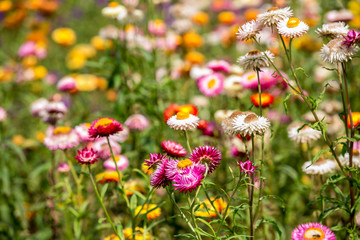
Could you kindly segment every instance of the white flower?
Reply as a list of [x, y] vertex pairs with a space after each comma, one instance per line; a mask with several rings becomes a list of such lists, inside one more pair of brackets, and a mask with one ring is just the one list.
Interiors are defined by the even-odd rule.
[[334, 22], [336, 23], [323, 24], [321, 28], [318, 28], [315, 32], [319, 35], [324, 38], [335, 38], [343, 36], [346, 36], [349, 30], [349, 26], [347, 25], [343, 22]]
[[309, 26], [302, 21], [301, 21], [297, 18], [287, 18], [283, 20], [282, 20], [277, 24], [278, 32], [283, 36], [288, 38], [292, 38], [299, 37], [303, 35], [309, 30]]
[[238, 116], [247, 115], [250, 113], [246, 112], [239, 111], [223, 110], [219, 110], [215, 113], [215, 117], [216, 121], [221, 122], [221, 124], [225, 134], [231, 136], [236, 135], [235, 132], [236, 132], [233, 126], [233, 120]]
[[288, 129], [288, 135], [290, 139], [297, 143], [309, 143], [313, 141], [318, 140], [321, 136], [321, 131], [316, 130], [306, 125], [302, 129], [298, 131], [298, 130], [301, 126], [301, 124], [295, 123], [297, 124], [290, 125]]
[[322, 175], [333, 172], [335, 171], [337, 167], [337, 163], [335, 161], [326, 159], [320, 159], [313, 163], [310, 161], [305, 162], [302, 167], [302, 169], [306, 174], [313, 175], [318, 175], [316, 174]]
[[127, 15], [127, 10], [124, 6], [120, 5], [116, 2], [110, 2], [108, 6], [102, 9], [102, 15], [109, 18], [116, 19], [119, 15], [122, 16]]
[[357, 49], [352, 46], [348, 48], [346, 45], [345, 45], [341, 43], [345, 40], [344, 39], [340, 37], [330, 41], [327, 45], [324, 44], [320, 51], [320, 55], [323, 61], [331, 63], [346, 62], [351, 59], [351, 58], [357, 51]]
[[172, 116], [169, 120], [168, 118], [167, 125], [171, 128], [172, 128], [176, 130], [187, 130], [192, 129], [197, 127], [199, 123], [199, 119], [198, 117], [193, 115], [186, 112], [178, 112], [177, 115]]
[[275, 25], [280, 21], [290, 17], [294, 14], [290, 8], [291, 7], [282, 8], [280, 9], [276, 7], [274, 7], [269, 9], [264, 13], [258, 15], [257, 18], [258, 21], [266, 26], [270, 26]]
[[253, 20], [251, 21], [246, 23], [239, 28], [237, 33], [236, 34], [238, 39], [243, 41], [251, 39], [257, 36], [260, 31], [261, 31], [262, 27], [257, 21]]
[[213, 71], [210, 69], [206, 67], [193, 66], [190, 71], [190, 77], [194, 79], [197, 79], [201, 77], [212, 73]]
[[267, 118], [258, 116], [254, 113], [249, 113], [245, 115], [240, 115], [234, 118], [233, 121], [233, 127], [236, 132], [237, 133], [246, 136], [256, 134], [261, 134], [270, 127], [270, 122]]
[[[356, 168], [360, 168], [360, 157], [359, 155], [354, 153], [353, 155], [352, 162], [352, 166]], [[340, 156], [339, 159], [342, 165], [347, 166], [349, 166], [350, 162], [349, 164], [349, 154], [347, 153], [346, 152], [344, 156]]]
[[266, 56], [265, 56], [266, 54], [271, 61], [274, 57], [274, 55], [269, 51], [261, 52], [258, 50], [253, 50], [249, 52], [244, 56], [239, 57], [237, 61], [243, 68], [249, 70], [253, 70], [258, 69], [264, 67], [268, 67], [270, 63]]

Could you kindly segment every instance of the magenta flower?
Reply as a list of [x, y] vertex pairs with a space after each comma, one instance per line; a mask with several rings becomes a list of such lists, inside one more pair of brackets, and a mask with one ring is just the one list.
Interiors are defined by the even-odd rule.
[[144, 130], [149, 127], [150, 123], [148, 119], [144, 116], [140, 114], [133, 114], [125, 121], [125, 125], [131, 130], [140, 130], [138, 131]]
[[208, 168], [208, 173], [210, 173], [216, 169], [220, 164], [220, 162], [222, 158], [222, 156], [219, 150], [214, 147], [208, 146], [201, 146], [199, 147], [194, 149], [189, 158], [191, 160], [195, 163], [205, 164]]
[[347, 34], [347, 36], [346, 36], [344, 41], [341, 43], [347, 46], [348, 48], [352, 46], [360, 40], [360, 32], [358, 32], [354, 30], [350, 30]]
[[[107, 158], [111, 157], [111, 152], [107, 142], [107, 140], [106, 138], [102, 138], [100, 139], [95, 141], [92, 146], [97, 153], [98, 156], [102, 159], [109, 159]], [[114, 155], [119, 155], [121, 152], [121, 146], [116, 142], [111, 139], [109, 140], [110, 144], [113, 151]]]
[[[267, 90], [273, 87], [277, 82], [277, 75], [274, 76], [272, 75], [273, 71], [267, 68], [262, 68], [260, 72], [259, 73], [260, 80], [261, 90]], [[255, 71], [251, 71], [246, 73], [242, 76], [242, 80], [240, 83], [244, 89], [257, 90], [258, 88], [258, 83], [257, 74]]]
[[58, 165], [57, 170], [57, 171], [61, 173], [65, 173], [70, 171], [70, 166], [66, 163], [62, 163]]
[[149, 168], [154, 168], [154, 166], [157, 166], [155, 165], [161, 162], [165, 159], [166, 159], [166, 155], [162, 155], [161, 153], [153, 153], [155, 154], [150, 153], [150, 158], [148, 161], [146, 158], [145, 163]]
[[224, 79], [223, 75], [216, 73], [210, 73], [212, 74], [205, 75], [197, 79], [197, 85], [201, 93], [209, 97], [214, 97], [218, 95], [222, 92], [224, 85]]
[[231, 66], [227, 61], [223, 60], [213, 60], [209, 62], [208, 61], [207, 67], [212, 70], [216, 72], [223, 72], [227, 74], [230, 73], [231, 67]]
[[76, 82], [74, 78], [70, 76], [67, 76], [60, 79], [57, 84], [57, 88], [59, 91], [63, 91], [65, 92], [73, 90], [76, 90]]
[[89, 129], [89, 136], [93, 138], [103, 137], [107, 137], [111, 135], [115, 134], [123, 130], [123, 128], [121, 124], [117, 121], [111, 118], [101, 118], [92, 122], [92, 123]]
[[293, 240], [305, 240], [309, 239], [309, 240], [313, 239], [326, 240], [336, 240], [336, 236], [335, 235], [330, 229], [323, 225], [319, 223], [305, 223], [307, 224], [302, 224], [295, 228], [291, 235], [292, 239]]
[[173, 141], [168, 140], [164, 140], [161, 144], [161, 148], [163, 149], [166, 154], [172, 157], [184, 157], [187, 153], [187, 152], [183, 146], [179, 143], [177, 143]]
[[168, 158], [164, 158], [157, 164], [157, 168], [156, 169], [152, 174], [150, 178], [150, 184], [155, 188], [166, 187], [170, 182], [171, 181], [167, 178], [165, 173], [166, 171], [167, 166], [169, 162], [169, 160]]
[[242, 173], [243, 171], [246, 174], [251, 175], [256, 172], [255, 171], [255, 170], [257, 167], [256, 168], [250, 160], [248, 160], [244, 162], [243, 162], [239, 160], [239, 162], [238, 166], [240, 167]]
[[175, 190], [179, 190], [180, 193], [183, 192], [187, 193], [188, 191], [191, 192], [201, 185], [201, 182], [204, 177], [204, 168], [202, 168], [202, 165], [194, 165], [194, 167], [192, 168], [185, 168], [182, 172], [182, 173], [177, 175], [173, 180], [174, 181], [173, 185], [175, 188]]
[[47, 132], [46, 137], [44, 140], [44, 145], [49, 149], [53, 151], [60, 150], [70, 149], [76, 146], [80, 143], [80, 140], [76, 133], [69, 127], [59, 127], [55, 128], [51, 127]]
[[96, 153], [92, 148], [88, 149], [89, 148], [85, 148], [80, 151], [79, 149], [78, 151], [78, 155], [74, 157], [78, 160], [78, 162], [81, 164], [92, 164], [98, 161], [98, 157]]

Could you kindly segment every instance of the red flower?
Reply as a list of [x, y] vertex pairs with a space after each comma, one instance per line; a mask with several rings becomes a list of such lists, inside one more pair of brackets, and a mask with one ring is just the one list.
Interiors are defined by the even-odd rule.
[[164, 120], [166, 123], [168, 119], [172, 117], [172, 116], [176, 114], [176, 110], [179, 106], [176, 104], [171, 104], [170, 106], [166, 108], [163, 115], [164, 116]]
[[[266, 107], [272, 104], [274, 100], [274, 98], [271, 94], [267, 93], [261, 93], [261, 105], [262, 107]], [[251, 100], [256, 107], [259, 107], [260, 105], [260, 100], [259, 95], [257, 92], [255, 95], [254, 93], [251, 97], [250, 96]]]
[[[353, 124], [354, 128], [357, 127], [357, 126], [360, 122], [360, 112], [352, 112], [352, 116]], [[350, 129], [351, 127], [351, 123], [349, 115], [347, 119], [347, 124]], [[342, 117], [345, 119], [345, 116]]]
[[176, 114], [176, 113], [181, 112], [186, 112], [195, 116], [197, 116], [198, 110], [197, 112], [197, 108], [193, 105], [191, 104], [182, 105], [180, 106], [176, 104], [171, 104], [170, 106], [166, 108], [163, 115], [164, 117], [164, 121], [167, 122], [167, 120]]
[[110, 136], [110, 135], [118, 133], [118, 132], [123, 130], [122, 126], [120, 123], [113, 119], [109, 118], [102, 118], [95, 120], [91, 125], [88, 131], [89, 135], [91, 138], [104, 137]]

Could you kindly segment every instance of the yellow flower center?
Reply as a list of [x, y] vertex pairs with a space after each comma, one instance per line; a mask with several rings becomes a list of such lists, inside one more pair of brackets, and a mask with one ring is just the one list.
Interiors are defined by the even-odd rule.
[[190, 115], [188, 112], [178, 112], [177, 115], [176, 114], [178, 120], [182, 120], [187, 119], [191, 116]]
[[325, 235], [323, 231], [321, 229], [317, 228], [309, 228], [309, 230], [308, 228], [304, 234], [304, 240], [320, 240], [324, 239]]
[[267, 12], [276, 11], [274, 10], [279, 10], [279, 8], [277, 7], [273, 7], [271, 9], [270, 7], [267, 11]]
[[58, 127], [54, 129], [53, 132], [54, 135], [60, 134], [64, 134], [67, 133], [71, 131], [71, 128], [69, 127]]
[[111, 7], [115, 8], [116, 7], [120, 4], [117, 2], [110, 2], [108, 6]]
[[215, 86], [216, 82], [216, 80], [215, 79], [211, 79], [208, 83], [207, 86], [208, 84], [208, 88], [211, 88]]
[[86, 128], [90, 128], [91, 124], [89, 123], [85, 123]]
[[250, 51], [249, 50], [248, 55], [250, 55], [251, 56], [260, 54], [261, 52], [259, 50], [255, 49]]
[[181, 160], [177, 165], [178, 168], [184, 168], [188, 166], [191, 166], [193, 163], [191, 160], [187, 159], [183, 160]]
[[112, 122], [113, 124], [113, 120], [112, 120], [108, 118], [101, 118], [95, 125], [94, 127], [96, 128], [100, 126], [105, 127], [111, 124]]
[[290, 18], [287, 23], [287, 27], [292, 28], [296, 27], [300, 24], [300, 20], [297, 18]]
[[254, 79], [256, 76], [255, 72], [254, 74], [250, 74], [247, 78], [247, 80], [252, 81], [250, 80]]

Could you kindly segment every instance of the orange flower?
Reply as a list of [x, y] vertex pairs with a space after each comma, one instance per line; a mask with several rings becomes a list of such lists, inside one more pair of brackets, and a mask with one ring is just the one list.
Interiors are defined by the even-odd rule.
[[[360, 112], [352, 112], [352, 119], [354, 128], [357, 127], [360, 122]], [[349, 115], [347, 119], [347, 124], [350, 129], [351, 127], [351, 123]], [[345, 115], [343, 118], [345, 119]]]
[[256, 9], [249, 9], [245, 11], [245, 18], [247, 21], [256, 20], [257, 16], [259, 13], [260, 12]]
[[204, 55], [200, 53], [195, 51], [191, 51], [186, 54], [185, 59], [192, 64], [202, 64], [205, 60], [205, 59]]
[[[204, 202], [205, 203], [200, 206], [198, 211], [195, 212], [195, 215], [201, 217], [210, 218], [214, 218], [217, 216], [216, 212], [217, 210], [217, 212], [221, 214], [225, 209], [227, 205], [221, 198], [219, 198], [215, 200], [215, 197], [211, 197], [210, 200], [212, 201], [212, 205], [209, 200], [204, 201]], [[204, 205], [204, 204], [206, 205], [206, 209]]]
[[58, 28], [53, 31], [51, 36], [54, 41], [55, 42], [60, 45], [65, 46], [69, 46], [73, 45], [76, 41], [76, 35], [74, 31], [72, 29], [68, 28]]
[[209, 21], [209, 17], [207, 13], [203, 12], [199, 11], [201, 12], [198, 12], [192, 17], [192, 21], [200, 25], [206, 25]]
[[96, 175], [96, 181], [101, 182], [99, 183], [115, 182], [119, 182], [119, 180], [118, 173], [115, 171], [106, 171], [101, 173], [100, 173]]
[[183, 41], [184, 45], [188, 48], [197, 48], [202, 46], [203, 45], [203, 41], [201, 36], [198, 34], [194, 32], [187, 32], [189, 33], [185, 33], [183, 37]]
[[146, 214], [147, 219], [150, 220], [155, 219], [161, 215], [161, 208], [157, 208], [157, 205], [155, 204], [144, 204], [144, 206], [138, 206], [135, 210], [135, 215], [142, 215]]
[[[262, 107], [266, 107], [272, 104], [274, 100], [274, 98], [271, 94], [267, 93], [261, 93], [261, 105]], [[256, 107], [258, 107], [260, 106], [260, 102], [259, 95], [257, 92], [255, 95], [254, 93], [251, 97], [250, 96], [251, 100]]]
[[25, 18], [27, 14], [27, 11], [23, 9], [19, 9], [17, 10], [12, 12], [8, 14], [4, 20], [3, 25], [6, 28], [14, 29], [20, 26], [20, 25]]
[[168, 119], [173, 116], [179, 112], [186, 112], [191, 114], [197, 116], [198, 111], [195, 105], [189, 104], [182, 105], [180, 106], [176, 104], [171, 104], [170, 106], [166, 108], [163, 115], [164, 115], [164, 120], [166, 123]]
[[7, 0], [2, 0], [4, 1], [0, 1], [0, 12], [4, 12], [9, 11], [12, 7], [13, 5], [11, 1]]
[[220, 23], [227, 24], [229, 25], [234, 23], [236, 19], [236, 16], [233, 12], [229, 11], [223, 11], [225, 12], [221, 12], [218, 16], [218, 20]]

